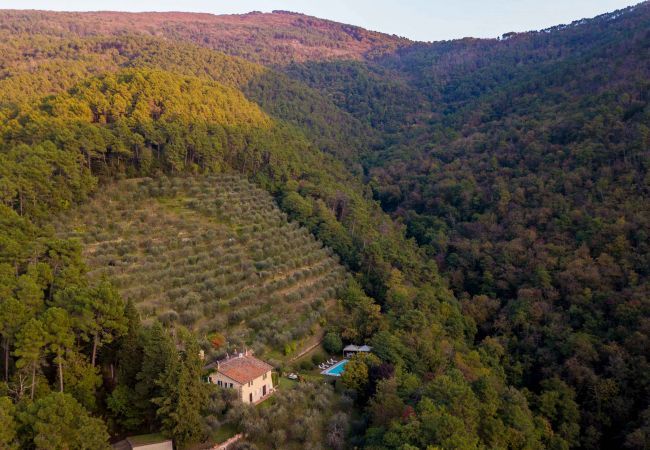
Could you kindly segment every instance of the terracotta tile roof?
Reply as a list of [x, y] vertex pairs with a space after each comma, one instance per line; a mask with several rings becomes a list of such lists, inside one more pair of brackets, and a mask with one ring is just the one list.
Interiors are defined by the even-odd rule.
[[235, 356], [219, 361], [217, 367], [218, 372], [239, 383], [244, 384], [257, 378], [269, 371], [273, 369], [273, 367], [267, 363], [249, 355], [243, 355], [241, 356]]

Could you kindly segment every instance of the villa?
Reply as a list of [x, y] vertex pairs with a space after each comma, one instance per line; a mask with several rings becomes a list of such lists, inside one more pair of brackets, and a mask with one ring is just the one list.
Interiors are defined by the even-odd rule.
[[242, 402], [255, 404], [261, 402], [274, 392], [274, 388], [271, 374], [273, 367], [267, 363], [256, 358], [248, 351], [244, 353], [240, 353], [234, 356], [229, 356], [210, 365], [206, 368], [215, 370], [208, 377], [210, 382], [224, 388], [236, 389]]

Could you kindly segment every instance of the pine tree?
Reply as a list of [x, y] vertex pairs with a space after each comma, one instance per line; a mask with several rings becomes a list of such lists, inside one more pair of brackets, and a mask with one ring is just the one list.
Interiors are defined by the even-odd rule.
[[207, 402], [207, 385], [201, 380], [202, 370], [202, 363], [198, 353], [200, 349], [194, 337], [184, 331], [183, 342], [184, 352], [176, 359], [170, 360], [159, 382], [161, 389], [161, 396], [153, 401], [159, 405], [157, 415], [161, 421], [163, 431], [173, 437], [181, 446], [199, 439], [203, 437], [203, 423], [201, 414]]
[[177, 369], [178, 361], [178, 351], [168, 332], [162, 326], [159, 322], [156, 322], [142, 333], [143, 347], [142, 368], [136, 377], [137, 381], [134, 387], [135, 392], [134, 405], [140, 409], [145, 417], [148, 424], [152, 427], [158, 423], [157, 415], [152, 409], [152, 402], [156, 405], [161, 406], [156, 399], [161, 399], [169, 396], [164, 389], [171, 389]]
[[34, 397], [36, 374], [41, 364], [41, 360], [43, 355], [43, 349], [47, 343], [45, 329], [42, 322], [38, 319], [32, 318], [22, 328], [17, 335], [16, 342], [16, 349], [14, 354], [19, 358], [16, 363], [16, 367], [20, 369], [27, 368], [31, 368], [31, 389], [30, 398], [33, 399]]
[[63, 393], [52, 393], [47, 396], [39, 399], [30, 405], [19, 416], [23, 426], [21, 436], [24, 447], [46, 450], [91, 449], [103, 450], [109, 448], [108, 441], [108, 435], [105, 424], [99, 419], [91, 417], [81, 404], [74, 399], [71, 395]]
[[10, 352], [11, 344], [17, 332], [28, 317], [26, 309], [23, 304], [13, 297], [9, 297], [0, 300], [0, 333], [3, 339], [4, 364], [4, 375], [5, 381], [9, 381]]
[[17, 444], [15, 440], [17, 435], [17, 425], [14, 416], [15, 412], [15, 408], [10, 398], [6, 397], [0, 397], [0, 448], [7, 450], [12, 450], [17, 448]]
[[[138, 375], [142, 369], [144, 355], [143, 342], [143, 336], [146, 332], [142, 330], [139, 315], [132, 301], [130, 299], [125, 306], [126, 333], [119, 338], [115, 346], [117, 350], [114, 356], [117, 366], [117, 376], [111, 376], [117, 380], [117, 385], [107, 399], [107, 405], [113, 413], [116, 420], [124, 429], [131, 431], [140, 428], [145, 419], [145, 409], [149, 404], [147, 400], [139, 396], [135, 388], [138, 381]], [[115, 373], [111, 363], [111, 374]]]
[[43, 322], [45, 325], [47, 344], [51, 353], [55, 355], [54, 361], [58, 368], [59, 388], [62, 393], [64, 388], [63, 375], [63, 368], [65, 355], [72, 348], [74, 341], [74, 334], [71, 325], [70, 319], [66, 311], [57, 307], [52, 307], [47, 310], [43, 316]]
[[103, 282], [94, 290], [94, 301], [92, 304], [93, 315], [96, 325], [93, 331], [93, 344], [91, 356], [91, 365], [95, 367], [97, 352], [102, 345], [109, 343], [127, 331], [127, 321], [125, 315], [125, 306], [124, 302], [115, 289], [108, 282]]
[[94, 289], [71, 287], [59, 293], [56, 298], [56, 304], [69, 312], [76, 328], [81, 332], [83, 339], [91, 343], [91, 364], [94, 368], [96, 362], [97, 352], [103, 345], [109, 343], [127, 331], [127, 325], [124, 313], [124, 302], [112, 286], [107, 282], [103, 282]]
[[194, 441], [202, 437], [203, 428], [202, 412], [207, 403], [208, 387], [202, 379], [202, 361], [199, 355], [200, 348], [194, 337], [188, 334], [185, 340], [185, 346], [184, 359], [181, 368], [178, 381], [178, 402], [172, 416], [176, 423], [173, 434], [179, 442], [186, 443]]
[[127, 330], [125, 334], [120, 337], [118, 344], [117, 358], [118, 368], [118, 383], [134, 387], [137, 379], [137, 375], [142, 368], [143, 358], [142, 331], [142, 327], [139, 315], [133, 301], [129, 300], [125, 307], [125, 316], [127, 324]]

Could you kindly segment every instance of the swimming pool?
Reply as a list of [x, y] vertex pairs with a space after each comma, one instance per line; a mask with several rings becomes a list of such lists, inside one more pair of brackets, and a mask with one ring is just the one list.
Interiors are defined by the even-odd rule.
[[344, 359], [333, 366], [329, 368], [322, 371], [321, 373], [325, 375], [334, 376], [341, 376], [341, 375], [344, 370], [344, 368], [348, 361], [347, 359]]

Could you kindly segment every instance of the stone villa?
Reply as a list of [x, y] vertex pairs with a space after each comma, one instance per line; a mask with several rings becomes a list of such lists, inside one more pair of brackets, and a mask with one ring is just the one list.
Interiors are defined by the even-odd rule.
[[224, 388], [236, 389], [242, 402], [255, 404], [265, 399], [274, 392], [274, 388], [271, 374], [273, 367], [267, 363], [254, 357], [250, 352], [249, 351], [225, 358], [209, 365], [208, 368], [213, 370], [208, 378], [210, 382]]

